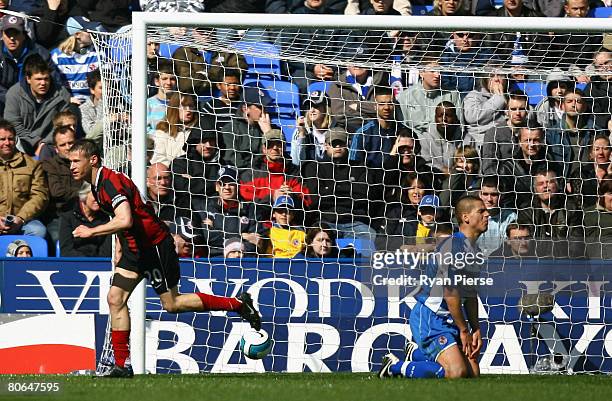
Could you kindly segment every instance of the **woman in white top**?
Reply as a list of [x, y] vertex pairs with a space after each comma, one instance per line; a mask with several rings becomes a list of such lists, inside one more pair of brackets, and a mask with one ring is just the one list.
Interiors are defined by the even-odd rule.
[[297, 123], [297, 127], [292, 137], [291, 148], [291, 157], [293, 165], [300, 166], [303, 161], [322, 161], [326, 157], [325, 148], [325, 137], [327, 132], [334, 124], [331, 116], [329, 98], [324, 91], [312, 91], [303, 104], [303, 109], [307, 111], [305, 117], [299, 117]]
[[198, 114], [196, 111], [196, 100], [195, 96], [182, 94], [176, 91], [170, 98], [165, 119], [158, 123], [154, 135], [154, 153], [150, 163], [162, 163], [166, 165], [170, 165], [171, 161], [177, 157], [185, 154], [184, 145], [192, 127], [198, 122]]

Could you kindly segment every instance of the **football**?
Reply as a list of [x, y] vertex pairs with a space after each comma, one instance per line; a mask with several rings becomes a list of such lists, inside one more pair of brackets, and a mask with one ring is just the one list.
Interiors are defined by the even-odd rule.
[[270, 352], [273, 342], [267, 332], [262, 329], [258, 331], [252, 330], [246, 332], [242, 337], [240, 343], [240, 350], [245, 356], [251, 359], [262, 359]]

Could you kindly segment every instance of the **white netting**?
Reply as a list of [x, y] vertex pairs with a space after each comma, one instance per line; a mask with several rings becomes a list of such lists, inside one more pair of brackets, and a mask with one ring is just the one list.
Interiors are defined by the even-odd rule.
[[[517, 256], [607, 258], [602, 231], [608, 223], [597, 207], [597, 188], [610, 162], [609, 132], [611, 59], [600, 32], [553, 34], [544, 27], [541, 32], [402, 32], [393, 37], [390, 32], [331, 28], [248, 30], [176, 27], [148, 29], [148, 40], [159, 45], [149, 58], [148, 132], [132, 133], [128, 116], [132, 107], [142, 107], [144, 99], [131, 99], [131, 35], [95, 35], [101, 58], [104, 95], [106, 165], [124, 170], [130, 157], [130, 135], [147, 135], [148, 157], [168, 167], [151, 170], [149, 194], [162, 218], [177, 230], [175, 236], [189, 262], [184, 264], [181, 292], [202, 291], [235, 296], [242, 289], [265, 293], [258, 304], [276, 344], [266, 370], [368, 370], [388, 348], [398, 349], [409, 334], [404, 316], [414, 292], [395, 288], [383, 296], [389, 310], [380, 312], [381, 295], [367, 285], [367, 268], [355, 256], [368, 256], [374, 251], [419, 250], [457, 224], [451, 210], [461, 195], [475, 193], [503, 207], [494, 209], [493, 227], [479, 243], [486, 253], [503, 257], [500, 271], [491, 274], [505, 274]], [[548, 317], [535, 318], [518, 310], [521, 287], [512, 286], [483, 305], [481, 316], [489, 348], [483, 357], [484, 372], [525, 373], [547, 349], [570, 359], [559, 362], [576, 370], [609, 370], [610, 359], [601, 350], [591, 356], [587, 345], [604, 334], [586, 331], [588, 319], [606, 319], [592, 310], [594, 288], [576, 288]], [[147, 369], [165, 371], [258, 371], [265, 365], [241, 361], [234, 349], [242, 327], [225, 319], [223, 314], [184, 314], [177, 318], [161, 313], [160, 301], [151, 293], [148, 302]], [[327, 259], [323, 262], [261, 260], [210, 262], [193, 256], [221, 257], [234, 236], [246, 257], [265, 258], [303, 254], [304, 231], [322, 222], [329, 226], [348, 260]], [[224, 165], [238, 166], [240, 211], [222, 209], [215, 184]], [[284, 194], [291, 196], [297, 210], [290, 231], [270, 226], [274, 201]], [[439, 208], [434, 223], [416, 212], [425, 195], [437, 195], [426, 202]], [[584, 344], [568, 348], [581, 335], [573, 332], [568, 310], [585, 326]], [[364, 286], [336, 287], [324, 281], [365, 282]], [[220, 149], [202, 150], [212, 137]], [[174, 82], [177, 88], [158, 90], [157, 86]], [[270, 118], [259, 118], [263, 102]], [[268, 132], [272, 126], [281, 129], [281, 136]], [[159, 191], [155, 186], [171, 186], [171, 191]], [[303, 130], [300, 117], [307, 117]]]

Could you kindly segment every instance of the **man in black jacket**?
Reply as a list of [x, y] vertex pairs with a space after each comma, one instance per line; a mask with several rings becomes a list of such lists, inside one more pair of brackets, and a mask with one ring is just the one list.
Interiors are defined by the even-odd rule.
[[60, 253], [62, 257], [111, 257], [112, 237], [111, 235], [86, 238], [77, 238], [72, 235], [73, 231], [79, 226], [83, 225], [90, 228], [105, 224], [109, 221], [108, 216], [102, 212], [91, 191], [89, 184], [85, 184], [81, 189], [79, 193], [79, 201], [74, 204], [73, 209], [63, 213], [60, 217], [60, 234], [59, 238], [60, 244]]
[[533, 180], [533, 199], [531, 207], [520, 210], [518, 220], [534, 227], [534, 237], [537, 242], [536, 247], [536, 256], [571, 257], [584, 256], [584, 246], [582, 230], [582, 214], [573, 201], [565, 196], [563, 192], [563, 186], [559, 185], [557, 173], [549, 168], [544, 168], [535, 173]]
[[208, 248], [208, 256], [213, 257], [223, 257], [225, 242], [230, 239], [238, 239], [243, 243], [245, 253], [255, 256], [260, 237], [258, 233], [253, 204], [241, 202], [238, 196], [238, 172], [236, 168], [231, 166], [222, 166], [218, 171], [218, 177], [215, 183], [215, 188], [218, 195], [208, 198], [205, 202], [201, 199], [196, 201], [193, 222], [196, 234]]
[[311, 221], [318, 221], [326, 223], [333, 229], [338, 230], [338, 238], [357, 238], [372, 242], [376, 235], [375, 230], [370, 227], [371, 218], [374, 217], [373, 203], [381, 198], [381, 182], [373, 173], [363, 166], [351, 166], [348, 162], [348, 134], [344, 128], [335, 127], [330, 129], [326, 135], [326, 151], [329, 161], [311, 162], [305, 165], [303, 172], [305, 186], [314, 194], [318, 194], [316, 204], [312, 206]]
[[183, 213], [193, 209], [193, 204], [197, 198], [201, 200], [216, 195], [215, 184], [220, 166], [220, 161], [215, 124], [212, 118], [201, 118], [198, 126], [192, 128], [184, 146], [186, 154], [178, 157], [173, 160], [170, 167], [172, 172], [172, 185], [175, 195], [175, 206]]

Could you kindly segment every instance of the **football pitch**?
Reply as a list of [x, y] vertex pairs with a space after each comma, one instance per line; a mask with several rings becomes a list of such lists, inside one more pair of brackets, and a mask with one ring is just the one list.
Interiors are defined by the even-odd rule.
[[[541, 401], [576, 401], [612, 401], [612, 378], [604, 375], [550, 376], [531, 376], [490, 375], [474, 380], [438, 380], [432, 379], [410, 380], [401, 378], [381, 380], [374, 374], [331, 373], [327, 374], [299, 374], [248, 374], [158, 375], [140, 376], [133, 379], [102, 379], [83, 376], [0, 376], [0, 400], [53, 400], [88, 401], [107, 400], [152, 401], [156, 400], [171, 401], [195, 400], [248, 401], [264, 400], [268, 401], [331, 400], [335, 401], [378, 400], [388, 400], [449, 401], [453, 400], [520, 401], [534, 400]], [[7, 383], [32, 383], [58, 383], [59, 391], [53, 394], [7, 392]]]

